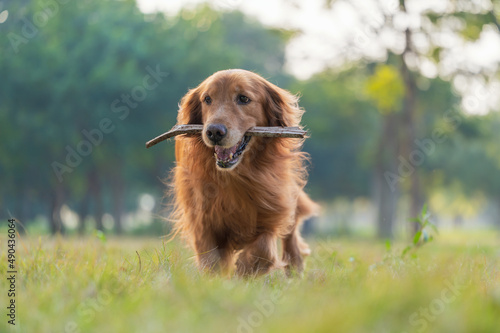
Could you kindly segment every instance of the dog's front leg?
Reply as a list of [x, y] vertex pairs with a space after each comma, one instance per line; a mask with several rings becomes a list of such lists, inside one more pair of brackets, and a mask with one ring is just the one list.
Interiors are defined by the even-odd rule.
[[262, 234], [251, 244], [246, 247], [240, 254], [236, 262], [237, 271], [238, 275], [243, 276], [259, 275], [267, 273], [272, 269], [281, 267], [282, 265], [278, 258], [278, 253], [276, 241], [276, 236], [269, 234]]
[[229, 273], [233, 264], [234, 266], [232, 251], [228, 248], [216, 243], [213, 238], [206, 235], [195, 241], [195, 248], [197, 255], [197, 259], [198, 267], [203, 271], [212, 272]]
[[298, 230], [294, 229], [289, 235], [282, 239], [283, 249], [283, 255], [282, 259], [286, 265], [285, 270], [288, 276], [292, 275], [295, 272], [301, 274], [304, 268], [304, 261], [303, 256], [310, 255], [310, 250], [308, 246], [304, 241], [300, 235]]

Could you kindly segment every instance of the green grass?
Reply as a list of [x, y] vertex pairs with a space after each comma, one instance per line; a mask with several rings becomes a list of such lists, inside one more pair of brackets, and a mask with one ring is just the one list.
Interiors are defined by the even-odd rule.
[[[308, 260], [304, 277], [288, 279], [279, 273], [255, 279], [224, 278], [200, 274], [195, 267], [192, 252], [178, 242], [164, 243], [159, 239], [100, 239], [93, 237], [84, 239], [70, 238], [18, 238], [17, 254], [19, 269], [17, 284], [17, 328], [20, 332], [277, 332], [498, 332], [500, 328], [500, 262], [499, 239], [494, 234], [442, 234], [434, 241], [403, 257], [399, 255], [406, 244], [393, 244], [389, 251], [384, 243], [346, 239], [310, 241], [314, 254]], [[2, 307], [6, 313], [7, 268], [6, 238], [2, 237], [0, 242]], [[0, 332], [8, 332], [7, 318], [3, 313]]]

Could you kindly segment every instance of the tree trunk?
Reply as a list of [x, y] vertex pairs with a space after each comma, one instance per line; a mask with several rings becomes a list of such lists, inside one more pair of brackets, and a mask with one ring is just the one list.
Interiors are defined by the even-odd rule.
[[102, 220], [104, 211], [103, 209], [102, 194], [102, 190], [100, 181], [98, 173], [95, 169], [90, 174], [90, 185], [89, 183], [91, 193], [95, 204], [94, 209], [95, 229], [103, 231], [103, 225]]
[[52, 235], [59, 234], [64, 234], [65, 232], [64, 226], [63, 226], [60, 213], [62, 205], [64, 204], [63, 199], [64, 195], [63, 194], [63, 189], [58, 185], [54, 190], [51, 197], [50, 208], [50, 227]]
[[[13, 218], [15, 218], [18, 223], [18, 225], [21, 224], [24, 226], [26, 225], [26, 210], [27, 196], [25, 196], [26, 191], [28, 190], [24, 189], [20, 191], [20, 198], [17, 202], [15, 210], [13, 213]], [[16, 230], [19, 232], [23, 231], [25, 229], [22, 227], [18, 227]]]
[[376, 161], [375, 180], [375, 195], [378, 208], [377, 225], [377, 236], [383, 239], [392, 238], [397, 205], [397, 201], [399, 192], [397, 163], [398, 141], [398, 114], [392, 113], [383, 117], [383, 132], [378, 145]]
[[[425, 160], [426, 157], [422, 151], [418, 149], [415, 142], [417, 138], [415, 122], [416, 124], [417, 98], [416, 100], [417, 88], [415, 78], [407, 66], [404, 60], [404, 56], [407, 52], [411, 52], [409, 47], [404, 51], [400, 69], [405, 85], [405, 94], [403, 104], [402, 117], [403, 133], [401, 155], [412, 165], [413, 170], [407, 179], [409, 182], [409, 196], [410, 200], [409, 217], [413, 218], [419, 215], [423, 205], [418, 167], [420, 167]], [[419, 224], [413, 223], [410, 229], [411, 237], [419, 230]], [[411, 33], [408, 29], [406, 32], [406, 41], [407, 45], [411, 45]]]
[[[421, 210], [423, 203], [418, 168], [424, 162], [421, 157], [425, 160], [425, 156], [419, 155], [417, 147], [415, 142], [417, 138], [415, 122], [416, 121], [417, 101], [416, 96], [417, 92], [417, 88], [414, 76], [409, 69], [405, 61], [406, 55], [413, 53], [412, 32], [408, 27], [405, 32], [405, 48], [403, 52], [401, 61], [400, 72], [405, 84], [405, 94], [403, 104], [402, 117], [403, 133], [401, 154], [411, 163], [414, 169], [408, 178], [409, 184], [410, 209], [408, 217], [417, 217]], [[414, 223], [410, 229], [411, 237], [419, 230], [419, 224]], [[401, 0], [402, 11], [406, 13], [406, 0]]]
[[122, 220], [123, 211], [124, 207], [124, 188], [123, 179], [121, 178], [121, 174], [117, 174], [113, 181], [113, 185], [112, 189], [113, 193], [113, 211], [115, 226], [115, 232], [119, 235], [123, 233]]
[[84, 196], [80, 204], [78, 212], [79, 218], [78, 232], [80, 236], [83, 236], [85, 232], [85, 220], [89, 212], [89, 208], [91, 195], [90, 190], [90, 186], [88, 186]]

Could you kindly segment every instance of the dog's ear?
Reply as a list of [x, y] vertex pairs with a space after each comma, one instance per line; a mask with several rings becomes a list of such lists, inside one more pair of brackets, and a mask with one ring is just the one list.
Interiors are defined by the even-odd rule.
[[265, 94], [265, 103], [264, 107], [267, 119], [268, 119], [268, 126], [280, 126], [284, 127], [293, 126], [299, 126], [303, 112], [298, 105], [298, 97], [285, 90], [274, 85], [266, 81], [264, 84]]
[[179, 110], [178, 114], [177, 119], [178, 124], [202, 124], [202, 107], [200, 99], [200, 91], [199, 87], [194, 89], [189, 90], [187, 94], [183, 97], [179, 105]]

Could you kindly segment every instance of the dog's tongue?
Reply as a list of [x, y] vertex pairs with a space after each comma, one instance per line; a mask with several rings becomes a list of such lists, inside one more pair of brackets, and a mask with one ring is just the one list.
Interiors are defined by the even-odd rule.
[[233, 155], [235, 154], [238, 147], [239, 143], [234, 146], [229, 148], [225, 148], [221, 146], [215, 146], [215, 153], [217, 157], [217, 160], [224, 161], [226, 161], [232, 159]]

